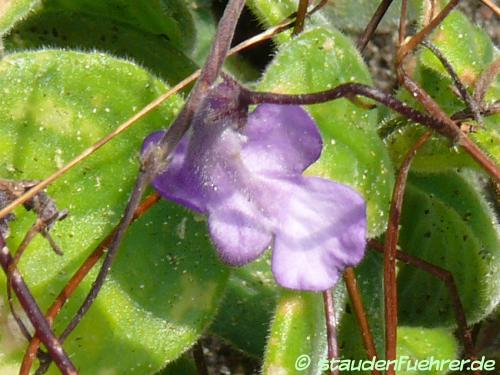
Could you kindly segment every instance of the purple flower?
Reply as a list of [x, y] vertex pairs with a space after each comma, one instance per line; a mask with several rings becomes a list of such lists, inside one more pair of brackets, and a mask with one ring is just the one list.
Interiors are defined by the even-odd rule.
[[[322, 178], [301, 176], [305, 169], [319, 158], [322, 148], [322, 142], [318, 128], [309, 115], [300, 106], [260, 105], [249, 115], [239, 99], [239, 85], [227, 80], [210, 91], [193, 120], [190, 130], [175, 149], [168, 169], [154, 179], [153, 186], [164, 198], [172, 200], [207, 216], [210, 235], [222, 259], [230, 265], [243, 265], [259, 257], [268, 247], [272, 247], [272, 271], [278, 283], [284, 287], [299, 290], [321, 291], [333, 287], [346, 267], [356, 265], [364, 255], [366, 231], [366, 210], [363, 198], [351, 188]], [[145, 141], [143, 149], [161, 139], [162, 131], [150, 135]]]

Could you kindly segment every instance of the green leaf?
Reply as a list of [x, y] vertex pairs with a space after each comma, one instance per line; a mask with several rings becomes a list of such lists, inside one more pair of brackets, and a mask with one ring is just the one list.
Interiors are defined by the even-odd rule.
[[0, 36], [3, 36], [4, 33], [10, 29], [19, 21], [25, 17], [28, 13], [34, 9], [40, 4], [40, 0], [5, 0], [0, 3]]
[[196, 69], [196, 65], [163, 36], [137, 27], [120, 22], [105, 14], [97, 15], [56, 9], [49, 7], [42, 9], [18, 24], [6, 37], [4, 42], [6, 50], [13, 51], [27, 49], [42, 49], [47, 47], [91, 51], [97, 50], [110, 53], [116, 56], [132, 59], [139, 64], [148, 68], [170, 84], [175, 84], [189, 75]]
[[[453, 274], [469, 324], [476, 322], [490, 313], [500, 300], [500, 280], [497, 276], [500, 269], [500, 237], [498, 224], [494, 214], [488, 204], [482, 196], [477, 182], [470, 176], [451, 172], [432, 175], [412, 175], [408, 183], [402, 214], [400, 240], [400, 247], [411, 254], [449, 271]], [[402, 266], [398, 275], [399, 303], [400, 319], [403, 324], [430, 326], [452, 326], [456, 324], [448, 290], [443, 282], [419, 269], [409, 266]]]
[[[366, 0], [341, 0], [327, 3], [322, 13], [330, 22], [334, 26], [346, 32], [357, 34], [363, 32], [381, 2]], [[399, 22], [400, 8], [401, 5], [399, 1], [395, 1], [391, 5], [378, 27], [377, 31], [383, 33], [394, 32], [397, 28]]]
[[[349, 185], [361, 193], [367, 201], [368, 207], [369, 237], [375, 236], [385, 229], [389, 204], [394, 180], [392, 166], [385, 148], [376, 131], [377, 121], [377, 110], [363, 110], [343, 98], [329, 103], [312, 105], [306, 107], [321, 129], [324, 143], [323, 152], [319, 161], [309, 168], [308, 173], [325, 177]], [[258, 89], [280, 93], [309, 93], [329, 89], [343, 83], [352, 81], [371, 84], [371, 79], [366, 67], [355, 48], [348, 39], [339, 32], [322, 28], [316, 28], [305, 32], [282, 47], [268, 68]]]
[[[462, 13], [458, 11], [452, 11], [432, 34], [429, 40], [438, 47], [454, 68], [461, 80], [468, 86], [474, 83], [477, 79], [479, 75], [492, 60], [494, 55], [493, 51], [494, 49], [492, 42], [484, 30], [476, 26]], [[421, 64], [438, 72], [446, 77], [450, 77], [437, 58], [432, 52], [424, 48], [419, 58]]]
[[196, 366], [192, 358], [192, 353], [187, 353], [172, 363], [171, 363], [164, 369], [155, 375], [191, 375], [197, 373]]
[[47, 0], [43, 3], [46, 9], [58, 11], [62, 10], [77, 13], [81, 13], [86, 15], [109, 18], [119, 23], [159, 36], [164, 36], [179, 48], [190, 48], [194, 39], [194, 30], [192, 17], [183, 0], [148, 0], [144, 1], [124, 0], [109, 0], [105, 1], [93, 0]]
[[262, 24], [266, 27], [274, 26], [276, 25], [292, 14], [297, 10], [298, 0], [271, 1], [273, 0], [249, 0], [246, 4], [252, 11], [257, 17]]
[[258, 358], [262, 358], [269, 329], [269, 325], [273, 315], [277, 298], [278, 290], [270, 268], [270, 251], [266, 255], [251, 263], [232, 272], [227, 285], [224, 300], [210, 329], [214, 333], [228, 341], [240, 350]]
[[[154, 373], [176, 358], [194, 342], [213, 317], [229, 272], [218, 260], [208, 238], [205, 222], [172, 203], [162, 202], [152, 209], [130, 229], [112, 272], [95, 304], [65, 345], [78, 367], [94, 374], [108, 372], [134, 374]], [[2, 93], [0, 104], [1, 144], [0, 177], [13, 179], [40, 179], [46, 177], [110, 131], [168, 88], [160, 81], [133, 64], [101, 54], [54, 51], [10, 55], [0, 62], [0, 86]], [[51, 234], [64, 251], [64, 257], [55, 256], [45, 238], [37, 236], [30, 245], [20, 264], [21, 271], [44, 311], [48, 307], [62, 287], [87, 256], [118, 222], [130, 193], [138, 168], [139, 150], [145, 136], [171, 122], [183, 102], [175, 95], [157, 110], [51, 185], [48, 192], [61, 208], [68, 208], [70, 216], [55, 225]], [[26, 231], [34, 222], [34, 215], [19, 208], [8, 243], [11, 249], [16, 249]], [[63, 311], [56, 325], [58, 333], [78, 307], [96, 274], [95, 269]], [[3, 367], [20, 360], [26, 343], [19, 346], [9, 346], [2, 360]], [[12, 325], [4, 325], [2, 330], [12, 335]], [[4, 310], [1, 322], [6, 323]]]
[[188, 55], [200, 66], [204, 64], [210, 50], [216, 30], [217, 24], [212, 9], [212, 0], [184, 0], [185, 3], [192, 16], [196, 31], [196, 38], [192, 47]]
[[[326, 346], [326, 331], [323, 300], [320, 293], [296, 292], [282, 289], [277, 305], [268, 340], [263, 367], [263, 373], [268, 374], [294, 373], [301, 368], [301, 372], [305, 374], [322, 374], [322, 366], [327, 357]], [[344, 292], [342, 288], [337, 288], [334, 298], [337, 311], [337, 316], [341, 316], [342, 312], [340, 308], [344, 302]]]
[[[405, 375], [416, 374], [443, 375], [448, 373], [448, 366], [444, 361], [450, 361], [458, 357], [458, 346], [453, 334], [450, 330], [442, 329], [433, 329], [418, 327], [398, 327], [398, 338], [397, 349], [401, 370], [396, 373]], [[419, 366], [425, 366], [424, 369], [418, 369], [416, 360], [420, 361]]]

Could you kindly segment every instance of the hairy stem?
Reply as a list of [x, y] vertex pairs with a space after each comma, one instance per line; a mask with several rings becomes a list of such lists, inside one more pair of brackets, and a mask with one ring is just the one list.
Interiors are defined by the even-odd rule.
[[[63, 375], [74, 375], [78, 374], [77, 370], [62, 347], [60, 342], [51, 330], [51, 328], [16, 267], [10, 270], [11, 285], [22, 307], [27, 313], [27, 315], [41, 340], [47, 348], [47, 350]], [[2, 235], [0, 233], [0, 264], [7, 276], [9, 273], [9, 269], [13, 262], [13, 258], [8, 248]]]
[[400, 80], [403, 84], [438, 121], [442, 124], [442, 128], [445, 132], [443, 134], [447, 135], [453, 143], [462, 146], [469, 154], [473, 158], [496, 180], [500, 182], [500, 169], [493, 160], [486, 155], [478, 146], [465, 135], [455, 123], [424, 90], [420, 88], [416, 82], [406, 74], [402, 64], [398, 70]]
[[359, 38], [356, 45], [359, 51], [362, 52], [366, 46], [373, 36], [374, 33], [377, 28], [383, 17], [386, 13], [393, 0], [382, 0], [368, 24]]
[[436, 46], [429, 42], [424, 40], [422, 44], [430, 50], [439, 60], [450, 76], [462, 99], [467, 105], [470, 110], [474, 115], [476, 120], [480, 125], [482, 122], [482, 118], [480, 112], [480, 108], [478, 104], [475, 99], [470, 96], [466, 88], [458, 76], [451, 64], [441, 51]]

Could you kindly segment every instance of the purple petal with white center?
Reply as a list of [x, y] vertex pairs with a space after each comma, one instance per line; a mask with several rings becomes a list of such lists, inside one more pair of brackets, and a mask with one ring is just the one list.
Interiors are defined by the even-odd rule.
[[250, 170], [255, 173], [276, 172], [293, 175], [301, 174], [307, 167], [319, 158], [322, 148], [322, 140], [318, 128], [308, 113], [299, 106], [289, 106], [266, 104], [261, 104], [249, 115], [247, 127], [241, 132], [249, 138], [243, 148], [242, 157]]
[[[346, 267], [356, 265], [364, 256], [366, 229], [366, 207], [363, 199], [356, 191], [344, 185], [320, 178], [302, 176], [302, 172], [319, 157], [322, 147], [320, 133], [312, 118], [299, 106], [260, 105], [248, 117], [239, 102], [239, 88], [233, 81], [227, 81], [212, 90], [194, 117], [191, 129], [174, 151], [169, 168], [153, 180], [153, 185], [161, 195], [194, 210], [208, 215], [209, 232], [221, 258], [230, 265], [243, 265], [257, 258], [273, 242], [272, 270], [278, 283], [287, 288], [300, 290], [321, 291], [333, 287]], [[143, 149], [160, 138], [163, 133], [155, 133], [146, 139]]]

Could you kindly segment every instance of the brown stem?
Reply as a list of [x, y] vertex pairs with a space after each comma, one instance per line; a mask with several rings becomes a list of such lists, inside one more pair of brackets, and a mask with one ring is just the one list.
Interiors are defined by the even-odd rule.
[[455, 123], [424, 90], [420, 88], [416, 82], [408, 76], [403, 67], [403, 65], [400, 65], [399, 72], [400, 80], [403, 84], [422, 104], [432, 115], [439, 119], [441, 124], [445, 124], [443, 134], [447, 135], [454, 143], [463, 147], [470, 155], [474, 159], [496, 180], [500, 182], [500, 169], [493, 160], [486, 155], [480, 148], [465, 135]]
[[[500, 113], [500, 100], [490, 104], [485, 107], [484, 106], [480, 108], [480, 112], [482, 116], [486, 117], [494, 115]], [[462, 122], [469, 119], [474, 119], [474, 114], [468, 109], [467, 109], [454, 113], [451, 117], [451, 119], [458, 122]]]
[[[460, 335], [462, 338], [464, 348], [468, 357], [472, 360], [476, 359], [475, 351], [472, 338], [471, 331], [468, 327], [465, 312], [454, 279], [453, 274], [449, 271], [402, 251], [397, 251], [396, 256], [397, 260], [413, 266], [436, 277], [442, 281], [448, 289], [453, 308], [454, 313]], [[368, 247], [380, 253], [384, 254], [384, 245], [376, 240], [369, 240]]]
[[495, 4], [493, 0], [481, 0], [482, 3], [489, 8], [495, 13], [497, 17], [500, 17], [500, 7], [499, 7]]
[[[70, 280], [59, 294], [54, 302], [48, 310], [46, 314], [46, 318], [50, 325], [51, 325], [65, 304], [88, 273], [94, 266], [102, 256], [107, 247], [111, 244], [112, 240], [116, 233], [117, 229], [116, 227], [97, 247], [89, 256], [76, 272]], [[24, 356], [19, 375], [29, 375], [29, 373], [39, 347], [41, 341], [36, 334], [31, 341], [29, 346]], [[135, 212], [133, 220], [136, 220], [142, 216], [162, 198], [156, 193], [147, 197]]]
[[[337, 340], [336, 319], [332, 291], [329, 289], [323, 292], [326, 327], [327, 338], [328, 354], [328, 360], [330, 361], [338, 357], [338, 344]], [[340, 370], [335, 369], [330, 372], [331, 375], [338, 375]]]
[[362, 52], [372, 37], [383, 17], [386, 13], [393, 0], [382, 0], [362, 34], [359, 38], [357, 42], [357, 47], [360, 52]]
[[[399, 170], [393, 193], [389, 216], [389, 220], [384, 247], [384, 286], [385, 308], [386, 340], [386, 361], [396, 360], [397, 332], [398, 319], [397, 310], [397, 295], [396, 272], [396, 258], [400, 219], [403, 200], [406, 183], [411, 162], [418, 151], [431, 136], [431, 132], [425, 132], [419, 139], [406, 156]], [[394, 365], [390, 365], [387, 372], [388, 375], [395, 375]]]
[[421, 31], [416, 34], [407, 42], [401, 45], [397, 53], [396, 60], [396, 66], [399, 66], [407, 55], [417, 47], [424, 39], [428, 35], [434, 30], [451, 11], [458, 4], [459, 0], [451, 0], [442, 11], [425, 26]]
[[483, 150], [478, 147], [470, 138], [465, 136], [461, 139], [460, 144], [470, 155], [474, 160], [479, 163], [490, 176], [500, 182], [500, 169], [491, 158], [486, 155]]
[[292, 95], [263, 92], [243, 91], [242, 96], [250, 104], [271, 103], [285, 105], [301, 105], [316, 104], [335, 100], [346, 97], [351, 97], [357, 95], [364, 96], [383, 104], [413, 121], [431, 128], [437, 132], [449, 138], [454, 139], [457, 133], [460, 134], [458, 128], [451, 132], [447, 123], [412, 108], [397, 99], [393, 96], [377, 89], [363, 84], [355, 83], [344, 83], [332, 89], [316, 93]]
[[[368, 360], [369, 359], [377, 358], [376, 348], [371, 330], [369, 324], [359, 288], [358, 285], [354, 269], [351, 267], [347, 267], [344, 273], [344, 279], [350, 299], [361, 333]], [[372, 370], [372, 374], [377, 375], [381, 374], [377, 369]]]
[[307, 9], [309, 5], [309, 0], [300, 0], [299, 3], [296, 15], [296, 18], [294, 27], [293, 31], [293, 35], [297, 35], [301, 33], [303, 31], [305, 23], [305, 19], [307, 15]]
[[[28, 317], [41, 340], [47, 348], [50, 355], [60, 370], [65, 375], [77, 375], [78, 373], [75, 367], [62, 347], [59, 341], [52, 331], [50, 326], [33, 297], [17, 268], [10, 269], [11, 277], [11, 285], [21, 305], [26, 312]], [[0, 233], [0, 264], [6, 275], [8, 275], [13, 259], [2, 235]]]

